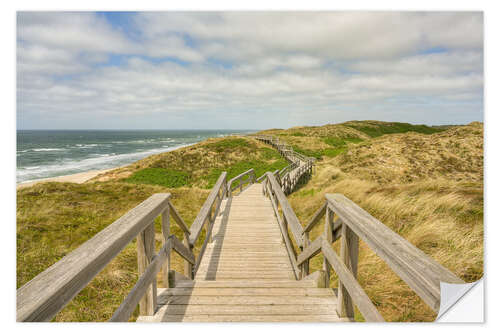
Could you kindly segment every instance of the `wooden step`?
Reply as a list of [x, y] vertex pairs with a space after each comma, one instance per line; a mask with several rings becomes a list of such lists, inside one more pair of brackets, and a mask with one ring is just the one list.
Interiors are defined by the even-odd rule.
[[337, 314], [321, 315], [306, 315], [297, 314], [293, 315], [170, 315], [162, 318], [151, 316], [140, 316], [137, 320], [137, 322], [155, 322], [159, 321], [170, 322], [341, 322], [347, 320], [340, 319]]

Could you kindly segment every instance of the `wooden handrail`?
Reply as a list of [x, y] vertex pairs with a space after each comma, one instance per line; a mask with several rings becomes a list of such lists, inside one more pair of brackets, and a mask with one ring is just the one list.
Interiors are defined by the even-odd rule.
[[281, 208], [284, 217], [289, 225], [295, 240], [296, 244], [302, 244], [302, 227], [295, 213], [289, 203], [286, 197], [273, 174], [271, 172], [267, 172], [267, 180], [271, 187], [272, 193], [276, 198]]
[[[387, 263], [389, 267], [411, 287], [434, 311], [438, 312], [440, 303], [440, 282], [455, 283], [464, 283], [463, 281], [368, 213], [341, 194], [326, 194], [326, 202], [315, 212], [303, 231], [305, 245], [297, 257], [297, 263], [301, 268], [303, 279], [308, 273], [309, 260], [318, 254], [323, 253], [325, 260], [323, 267], [327, 279], [325, 286], [329, 284], [329, 271], [332, 267], [339, 277], [338, 300], [338, 314], [342, 317], [354, 317], [353, 303], [356, 305], [367, 321], [382, 321], [382, 318], [356, 280], [357, 270], [359, 238], [363, 240], [373, 251]], [[320, 220], [325, 215], [325, 232], [309, 245], [308, 235], [311, 230]], [[341, 239], [340, 257], [335, 253], [330, 245], [338, 239]], [[334, 222], [333, 214], [337, 214], [337, 221]]]
[[310, 231], [321, 219], [325, 214], [327, 207], [327, 202], [325, 202], [314, 214], [313, 216], [304, 228], [303, 233], [306, 233]]
[[[278, 150], [278, 151], [289, 163], [289, 165], [276, 173], [275, 176], [282, 189], [285, 194], [291, 193], [297, 184], [304, 179], [304, 175], [308, 175], [312, 174], [312, 167], [315, 159], [304, 156], [294, 151], [292, 147], [288, 144], [280, 141], [279, 139], [266, 135], [258, 135], [253, 137], [271, 145]], [[260, 182], [263, 177], [259, 177], [258, 181]]]
[[169, 192], [153, 195], [134, 208], [60, 260], [41, 273], [17, 290], [17, 321], [49, 321], [69, 302], [129, 243], [140, 233], [153, 223], [154, 219], [166, 209], [170, 196]]
[[337, 214], [342, 221], [358, 236], [380, 257], [388, 264], [391, 269], [407, 283], [434, 311], [438, 312], [440, 304], [440, 282], [455, 283], [465, 283], [461, 279], [403, 238], [344, 196], [340, 194], [326, 194], [329, 208]]
[[343, 263], [341, 259], [333, 250], [330, 244], [326, 241], [322, 240], [321, 250], [326, 259], [333, 267], [339, 278], [349, 293], [350, 298], [351, 297], [366, 321], [377, 322], [381, 322], [385, 321], [357, 281], [355, 277], [347, 266]]
[[[255, 182], [255, 178], [256, 178], [254, 169], [252, 168], [240, 174], [228, 181], [227, 188], [227, 192], [229, 197], [232, 196], [232, 191], [237, 188], [239, 187], [240, 189], [240, 193], [243, 189], [243, 185], [248, 184], [252, 184]], [[239, 184], [234, 188], [233, 189], [232, 184], [237, 181], [239, 181]], [[242, 179], [246, 176], [248, 176], [248, 178], [244, 180]]]
[[[199, 212], [190, 228], [189, 244], [192, 246], [196, 243], [203, 227], [208, 218], [210, 217], [211, 211], [215, 202], [219, 207], [221, 201], [226, 195], [227, 191], [226, 180], [227, 176], [227, 172], [222, 172], [213, 188], [205, 202]], [[223, 191], [222, 196], [219, 192]]]
[[188, 236], [191, 234], [187, 225], [181, 217], [171, 202], [169, 202], [170, 212], [172, 217], [173, 217], [177, 224], [179, 226], [186, 236]]
[[[110, 320], [112, 322], [123, 322], [128, 320], [143, 296], [149, 286], [153, 281], [167, 259], [168, 254], [172, 244], [172, 240], [170, 237], [167, 241], [143, 274], [142, 274], [137, 282], [120, 306], [114, 313]], [[171, 237], [175, 237], [173, 234]]]
[[[223, 172], [201, 209], [190, 230], [170, 201], [170, 193], [155, 194], [134, 208], [76, 249], [17, 290], [17, 321], [49, 321], [69, 302], [129, 243], [137, 236], [137, 243], [139, 280], [120, 307], [112, 317], [111, 321], [126, 321], [139, 302], [141, 315], [151, 315], [155, 312], [157, 295], [156, 274], [163, 268], [164, 279], [167, 284], [170, 272], [170, 254], [172, 249], [186, 261], [185, 275], [193, 279], [193, 266], [198, 266], [203, 255], [203, 251], [209, 241], [212, 227], [221, 205], [227, 193], [226, 172]], [[155, 240], [154, 219], [161, 214], [162, 218], [162, 231], [164, 243], [160, 252], [154, 255]], [[206, 238], [198, 258], [194, 255], [192, 249], [206, 221], [208, 221]], [[170, 216], [178, 224], [184, 234], [185, 244], [170, 233]]]

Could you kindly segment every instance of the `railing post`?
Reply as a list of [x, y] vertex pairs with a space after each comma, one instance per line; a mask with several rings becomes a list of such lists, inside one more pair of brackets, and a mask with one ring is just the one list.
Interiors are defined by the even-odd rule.
[[[359, 238], [344, 222], [341, 228], [341, 239], [340, 258], [352, 273], [355, 278], [357, 277], [357, 270], [359, 246]], [[339, 278], [338, 289], [338, 303], [337, 312], [340, 317], [354, 318], [354, 305], [352, 299], [343, 285], [341, 280]]]
[[[189, 262], [186, 259], [184, 262], [184, 275], [190, 279], [193, 279], [193, 265]], [[190, 245], [189, 240], [186, 234], [184, 234], [183, 244], [189, 249], [192, 251], [193, 247], [193, 246]]]
[[[138, 269], [139, 278], [145, 272], [149, 264], [151, 263], [155, 248], [155, 239], [154, 220], [137, 236], [137, 247]], [[154, 315], [157, 304], [156, 305], [157, 297], [156, 299], [157, 287], [156, 280], [155, 278], [148, 288], [144, 296], [140, 302], [140, 315]]]
[[[161, 216], [162, 225], [163, 241], [163, 246], [167, 242], [170, 235], [170, 205], [168, 204], [166, 208], [163, 212]], [[162, 269], [163, 275], [163, 283], [166, 288], [170, 288], [174, 286], [169, 284], [169, 276], [171, 268], [171, 261], [170, 259], [171, 249], [169, 246], [166, 250], [166, 260], [164, 264]]]
[[[326, 209], [325, 216], [324, 235], [325, 239], [328, 243], [329, 244], [331, 244], [333, 239], [332, 234], [333, 213], [329, 208], [327, 205]], [[330, 283], [330, 279], [331, 267], [330, 263], [324, 257], [323, 262], [323, 269], [325, 272], [325, 284], [326, 288], [329, 288]]]
[[[305, 278], [308, 274], [309, 276], [309, 259], [308, 259], [302, 264], [301, 269], [301, 278]], [[309, 238], [309, 232], [305, 232], [303, 236], [303, 250], [307, 248], [308, 247], [310, 243]]]

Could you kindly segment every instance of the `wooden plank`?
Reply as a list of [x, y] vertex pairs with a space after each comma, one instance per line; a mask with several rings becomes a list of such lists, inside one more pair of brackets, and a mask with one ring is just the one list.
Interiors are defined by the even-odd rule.
[[[140, 277], [138, 281], [117, 310], [114, 313], [110, 321], [113, 322], [123, 322], [129, 319], [143, 295], [144, 295], [161, 268], [167, 256], [166, 250], [171, 244], [171, 239], [169, 239], [159, 252], [151, 263]], [[153, 315], [154, 313], [146, 315]]]
[[193, 315], [197, 314], [218, 315], [226, 315], [230, 314], [245, 315], [283, 315], [287, 314], [291, 315], [296, 314], [311, 314], [315, 315], [320, 314], [330, 314], [335, 313], [335, 306], [327, 304], [278, 305], [213, 305], [174, 305], [162, 306], [158, 311], [157, 316], [162, 317], [166, 315]]
[[300, 275], [300, 269], [299, 269], [297, 264], [294, 250], [289, 238], [288, 234], [288, 230], [285, 227], [280, 215], [279, 216], [278, 210], [274, 201], [271, 198], [271, 202], [275, 211], [277, 220], [280, 227], [282, 236], [285, 243], [285, 244], [292, 267], [296, 276], [296, 279], [299, 279]]
[[195, 262], [195, 258], [194, 255], [191, 251], [191, 250], [184, 246], [184, 244], [173, 235], [169, 235], [169, 239], [171, 239], [172, 249], [176, 251], [182, 257], [187, 261], [192, 264], [196, 263]]
[[298, 255], [297, 260], [297, 264], [300, 265], [305, 261], [313, 257], [319, 253], [321, 251], [322, 243], [324, 239], [322, 236], [319, 236], [305, 249]]
[[[200, 296], [272, 296], [281, 295], [285, 296], [287, 295], [325, 297], [331, 298], [336, 296], [329, 288], [318, 288], [314, 287], [306, 288], [293, 288], [276, 287], [276, 286], [275, 280], [267, 280], [260, 280], [262, 283], [275, 286], [275, 287], [257, 288], [208, 288], [186, 288], [176, 287], [165, 292], [169, 295]], [[252, 280], [245, 280], [241, 281], [235, 280], [225, 280], [220, 282], [227, 282], [225, 283], [233, 282], [237, 283], [246, 281], [251, 284]]]
[[[198, 268], [201, 263], [206, 248], [211, 237], [212, 232], [214, 223], [209, 222], [210, 226], [207, 231], [206, 238], [198, 255], [198, 258], [194, 264], [194, 268], [193, 273], [195, 276], [198, 269]], [[223, 215], [222, 220], [223, 221], [227, 220], [229, 211], [231, 206], [232, 198], [233, 197], [228, 197]], [[220, 206], [220, 202], [216, 210], [216, 215], [218, 214], [218, 210]]]
[[325, 203], [315, 212], [313, 216], [304, 228], [303, 233], [309, 232], [321, 219], [324, 215], [326, 211], [327, 204], [326, 200]]
[[190, 233], [189, 229], [187, 225], [184, 221], [171, 202], [169, 201], [170, 212], [177, 224], [185, 234], [189, 235]]
[[336, 299], [333, 297], [325, 297], [303, 296], [289, 295], [267, 296], [184, 296], [168, 296], [159, 298], [158, 303], [160, 305], [170, 304], [185, 305], [235, 305], [286, 305], [319, 304], [336, 305]]
[[49, 321], [82, 289], [132, 240], [157, 216], [163, 211], [168, 203], [170, 194], [155, 194], [137, 206], [73, 251], [17, 290], [17, 321]]
[[168, 276], [168, 282], [169, 288], [173, 288], [174, 287], [181, 281], [192, 281], [191, 279], [180, 273], [174, 270], [170, 270]]
[[302, 244], [302, 232], [303, 230], [299, 220], [298, 219], [280, 187], [277, 182], [274, 176], [269, 172], [267, 172], [268, 177], [273, 190], [277, 198], [284, 216], [285, 216], [293, 236], [295, 240], [296, 244]]
[[355, 278], [331, 247], [330, 243], [325, 240], [323, 242], [322, 251], [324, 256], [333, 267], [339, 278], [339, 280], [343, 280], [343, 285], [348, 292], [354, 302], [365, 319], [367, 321], [373, 321], [378, 322], [385, 321]]
[[[253, 168], [244, 172], [228, 181], [227, 185], [227, 189], [228, 195], [230, 198], [232, 195], [232, 191], [237, 188], [240, 187], [240, 191], [242, 189], [242, 185], [251, 182], [255, 179], [255, 172]], [[239, 181], [239, 185], [234, 188], [232, 186], [233, 182], [237, 181], [238, 180]], [[242, 178], [246, 176], [249, 178], [242, 182]]]
[[[170, 213], [171, 211], [170, 206], [167, 206], [161, 217], [163, 240], [162, 238], [163, 246], [166, 244], [170, 235]], [[169, 283], [169, 274], [171, 267], [171, 262], [170, 257], [171, 247], [170, 245], [166, 247], [166, 259], [162, 270], [163, 280], [163, 284], [167, 287], [173, 287]]]
[[[342, 224], [342, 235], [340, 239], [341, 244], [340, 253], [340, 257], [342, 261], [351, 272], [355, 279], [357, 276], [358, 257], [359, 247], [359, 238], [346, 224]], [[339, 278], [338, 295], [338, 307], [337, 311], [340, 317], [345, 317], [354, 318], [354, 305], [350, 296], [340, 279]]]
[[318, 270], [306, 276], [302, 279], [302, 281], [306, 281], [309, 280], [314, 281], [315, 286], [319, 288], [325, 288], [329, 287], [325, 285], [325, 272], [322, 270]]
[[[155, 234], [154, 223], [150, 223], [137, 237], [137, 252], [138, 272], [139, 276], [142, 276], [152, 261], [154, 254], [154, 248]], [[153, 278], [150, 285], [145, 290], [144, 295], [139, 303], [140, 307], [140, 315], [153, 315], [156, 308], [156, 278]]]
[[163, 318], [157, 317], [139, 317], [136, 322], [153, 322], [157, 321], [170, 322], [315, 322], [340, 322], [344, 321], [335, 314], [321, 315], [307, 315], [295, 314], [293, 315], [169, 315]]
[[222, 173], [213, 188], [194, 221], [190, 228], [189, 244], [193, 245], [195, 244], [201, 232], [203, 226], [208, 217], [208, 216], [222, 186], [225, 186], [227, 172], [222, 172]]
[[434, 311], [438, 312], [440, 304], [440, 282], [455, 283], [465, 283], [447, 269], [441, 265], [396, 233], [344, 196], [340, 194], [326, 194], [326, 197], [331, 207], [340, 218], [346, 224], [379, 256], [388, 264], [390, 268], [415, 291]]
[[[271, 281], [255, 279], [251, 281], [204, 281], [202, 280], [180, 281], [177, 283], [177, 287], [194, 288], [266, 288], [311, 288], [316, 286], [313, 282], [305, 280], [293, 280], [287, 279]], [[159, 288], [159, 293], [161, 291], [165, 291], [165, 289]], [[333, 295], [333, 293], [328, 293], [329, 295]]]

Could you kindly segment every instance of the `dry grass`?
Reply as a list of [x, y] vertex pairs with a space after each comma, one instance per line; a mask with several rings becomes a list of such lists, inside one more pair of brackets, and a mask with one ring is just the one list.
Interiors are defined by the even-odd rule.
[[[154, 186], [106, 182], [87, 184], [57, 183], [46, 183], [18, 190], [17, 197], [17, 287], [21, 286], [93, 236], [108, 225], [154, 193], [163, 192], [171, 192], [173, 205], [180, 211], [187, 224], [191, 224], [210, 191], [199, 189], [168, 189]], [[84, 289], [55, 317], [55, 321], [103, 321], [108, 320], [137, 281], [137, 265], [135, 240], [133, 241]], [[179, 257], [174, 257], [172, 266], [182, 273], [182, 263]], [[178, 237], [182, 237], [182, 231], [173, 223], [171, 229]], [[159, 236], [161, 231], [158, 220], [155, 227]], [[161, 242], [160, 237], [157, 242], [158, 248]]]
[[[388, 135], [368, 141], [350, 149], [346, 154], [319, 162], [310, 182], [288, 198], [300, 219], [304, 224], [320, 206], [326, 193], [342, 193], [403, 237], [467, 282], [475, 281], [483, 275], [483, 211], [482, 124], [474, 123], [468, 126], [453, 128], [441, 133], [426, 135], [413, 133]], [[359, 281], [386, 320], [393, 321], [433, 321], [436, 314], [369, 249], [363, 242], [360, 247], [359, 268]], [[315, 269], [321, 269], [322, 258], [318, 257], [310, 264]], [[317, 237], [323, 230], [320, 224], [311, 234], [311, 238]], [[445, 164], [449, 159], [457, 159], [453, 164]], [[332, 285], [337, 284], [335, 275], [332, 279]]]
[[[466, 281], [475, 281], [483, 275], [483, 125], [475, 122], [467, 126], [450, 128], [443, 132], [431, 134], [408, 133], [387, 135], [371, 138], [370, 134], [396, 130], [403, 131], [411, 127], [374, 122], [350, 122], [345, 124], [263, 131], [278, 136], [283, 140], [311, 151], [323, 151], [327, 145], [325, 138], [356, 138], [364, 141], [356, 144], [348, 142], [344, 153], [334, 157], [325, 156], [316, 164], [313, 178], [288, 198], [300, 219], [304, 224], [323, 202], [325, 193], [342, 193], [378, 219]], [[176, 151], [152, 156], [94, 179], [85, 184], [47, 183], [17, 190], [17, 287], [22, 285], [91, 237], [152, 194], [158, 192], [172, 192], [174, 204], [189, 226], [210, 191], [205, 189], [222, 170], [237, 170], [256, 163], [268, 167], [281, 161], [263, 143], [247, 138], [210, 139], [202, 143]], [[108, 319], [137, 280], [135, 244], [131, 243], [54, 319], [58, 321], [102, 321]], [[365, 244], [361, 242], [359, 264], [359, 281], [387, 321], [432, 321], [436, 315]], [[125, 182], [133, 173], [146, 168], [167, 168], [189, 174], [189, 185], [175, 189]], [[182, 273], [184, 263], [175, 255], [172, 268]], [[312, 270], [320, 269], [323, 257], [317, 256], [311, 262]], [[313, 239], [322, 232], [321, 224], [310, 234]], [[180, 238], [181, 230], [174, 225], [171, 230]], [[332, 276], [332, 286], [336, 285], [336, 277]], [[156, 244], [160, 246], [160, 236]]]

